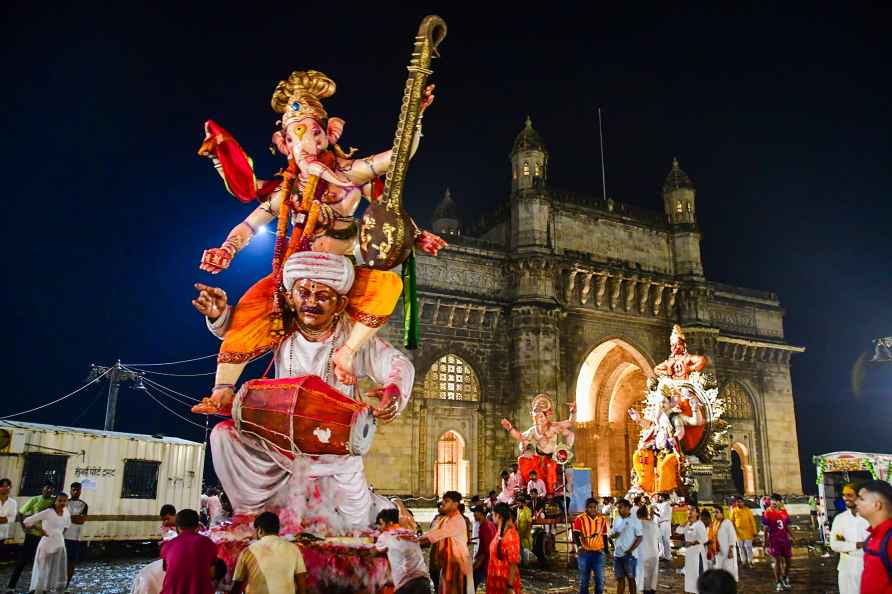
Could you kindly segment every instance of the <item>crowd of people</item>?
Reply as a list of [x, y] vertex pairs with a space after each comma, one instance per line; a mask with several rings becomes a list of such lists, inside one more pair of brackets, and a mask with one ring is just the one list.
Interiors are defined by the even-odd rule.
[[[571, 520], [578, 572], [578, 591], [582, 594], [605, 592], [605, 567], [610, 559], [618, 594], [655, 593], [661, 564], [673, 560], [671, 535], [674, 531], [684, 546], [684, 591], [697, 594], [728, 594], [736, 592], [741, 568], [753, 567], [753, 541], [761, 534], [765, 553], [772, 559], [777, 591], [789, 590], [792, 549], [790, 518], [780, 495], [770, 495], [758, 521], [744, 499], [737, 497], [729, 507], [686, 504], [687, 521], [674, 526], [671, 515], [679, 510], [664, 493], [652, 499], [642, 494], [631, 499], [589, 497], [582, 512]], [[542, 563], [550, 552], [545, 545], [534, 546], [532, 528], [538, 522], [541, 540], [549, 535], [546, 519], [546, 498], [539, 495], [539, 479], [533, 476], [522, 485], [515, 467], [502, 475], [502, 492], [491, 491], [487, 497], [471, 496], [467, 510], [462, 495], [452, 490], [443, 495], [428, 531], [421, 531], [411, 511], [399, 500], [378, 514], [376, 548], [388, 558], [396, 594], [472, 594], [483, 585], [488, 594], [520, 594], [520, 570], [534, 554]], [[225, 495], [212, 489], [203, 497], [200, 511], [164, 505], [160, 512], [161, 559], [141, 570], [133, 584], [132, 594], [307, 592], [306, 571], [299, 547], [279, 536], [280, 522], [275, 513], [261, 513], [254, 521], [256, 540], [241, 552], [230, 577], [213, 541], [199, 533], [206, 527], [226, 520], [229, 513]], [[88, 504], [81, 499], [81, 484], [72, 483], [69, 494], [57, 492], [50, 482], [20, 508], [10, 494], [11, 480], [0, 478], [0, 540], [10, 539], [15, 523], [20, 522], [26, 535], [7, 587], [13, 592], [25, 567], [33, 562], [29, 591], [61, 594], [66, 590], [80, 558], [82, 528], [88, 517]], [[874, 480], [843, 488], [844, 511], [833, 518], [829, 545], [839, 554], [838, 573], [840, 594], [889, 594], [892, 590], [892, 488], [887, 481]], [[558, 507], [567, 503], [559, 496]]]
[[30, 582], [28, 590], [35, 593], [62, 594], [70, 583], [81, 556], [81, 531], [88, 518], [88, 504], [80, 498], [82, 487], [78, 481], [70, 484], [70, 494], [56, 490], [55, 483], [48, 481], [44, 483], [39, 494], [31, 497], [20, 509], [16, 500], [10, 496], [12, 481], [7, 478], [0, 478], [0, 543], [13, 538], [15, 523], [20, 523], [26, 535], [7, 585], [7, 591], [14, 591], [25, 568], [32, 564]]

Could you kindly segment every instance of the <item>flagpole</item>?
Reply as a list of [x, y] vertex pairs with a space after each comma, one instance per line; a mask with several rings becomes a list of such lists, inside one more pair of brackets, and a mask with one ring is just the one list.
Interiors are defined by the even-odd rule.
[[602, 180], [602, 199], [606, 201], [607, 197], [606, 188], [606, 176], [604, 152], [604, 145], [603, 130], [601, 108], [597, 108], [599, 130], [600, 150]]

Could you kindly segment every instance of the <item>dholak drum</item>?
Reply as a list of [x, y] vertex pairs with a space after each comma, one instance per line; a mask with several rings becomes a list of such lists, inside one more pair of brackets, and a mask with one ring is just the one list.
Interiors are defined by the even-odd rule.
[[352, 399], [333, 388], [316, 375], [295, 378], [250, 380], [242, 386], [233, 403], [232, 415], [237, 429], [243, 433], [256, 436], [268, 445], [289, 456], [297, 454], [318, 454], [364, 455], [370, 448], [376, 428], [375, 419], [369, 406]]

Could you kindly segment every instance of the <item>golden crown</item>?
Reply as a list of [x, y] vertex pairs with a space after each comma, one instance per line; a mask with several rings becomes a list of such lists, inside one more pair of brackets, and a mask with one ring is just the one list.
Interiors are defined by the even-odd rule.
[[321, 121], [327, 119], [328, 115], [319, 100], [333, 96], [336, 90], [336, 83], [322, 72], [313, 70], [292, 72], [288, 79], [279, 82], [272, 96], [271, 105], [274, 111], [283, 114], [282, 123], [284, 128], [291, 122], [309, 117]]

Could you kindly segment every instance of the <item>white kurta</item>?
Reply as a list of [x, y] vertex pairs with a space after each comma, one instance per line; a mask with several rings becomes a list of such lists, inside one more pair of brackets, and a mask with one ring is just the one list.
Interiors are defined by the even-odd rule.
[[[339, 516], [349, 529], [364, 528], [373, 523], [377, 511], [384, 507], [394, 507], [386, 499], [372, 494], [365, 476], [361, 456], [344, 455], [298, 456], [293, 460], [264, 446], [258, 439], [238, 433], [230, 423], [220, 423], [212, 432], [210, 440], [215, 471], [236, 513], [260, 513], [273, 501], [281, 498], [297, 465], [305, 478], [316, 483], [320, 491], [333, 496]], [[349, 319], [342, 319], [329, 339], [321, 342], [310, 342], [297, 331], [284, 340], [275, 354], [276, 378], [316, 375], [344, 394], [355, 397], [355, 387], [338, 383], [331, 370], [331, 354], [345, 343], [353, 324]], [[357, 377], [368, 377], [380, 385], [396, 384], [400, 391], [399, 412], [406, 408], [411, 394], [415, 371], [407, 357], [380, 337], [374, 337], [356, 353], [352, 368]], [[216, 322], [207, 326], [219, 338], [225, 332], [231, 312], [229, 308]]]
[[[694, 523], [678, 527], [677, 533], [683, 535], [685, 543], [684, 592], [698, 594], [697, 582], [702, 572], [706, 570], [706, 552], [704, 544], [707, 540], [707, 531], [704, 524], [699, 520]], [[698, 544], [688, 544], [696, 541]]]
[[6, 518], [6, 523], [0, 525], [0, 543], [7, 539], [12, 538], [14, 533], [16, 516], [17, 516], [18, 508], [17, 501], [9, 496], [5, 502], [0, 503], [0, 516]]
[[832, 524], [830, 536], [830, 545], [832, 550], [840, 554], [838, 566], [838, 581], [840, 594], [859, 594], [860, 586], [864, 555], [863, 550], [857, 548], [857, 543], [866, 541], [869, 536], [868, 528], [869, 524], [864, 518], [854, 515], [849, 509], [835, 516]]
[[24, 525], [30, 528], [39, 521], [45, 534], [40, 540], [37, 548], [31, 575], [29, 590], [38, 593], [61, 593], [65, 591], [67, 580], [67, 556], [64, 541], [64, 532], [71, 524], [70, 513], [66, 507], [61, 515], [57, 514], [54, 508], [48, 508], [23, 520]]
[[638, 591], [649, 590], [656, 590], [658, 586], [659, 569], [660, 533], [659, 527], [653, 520], [641, 520], [642, 532], [642, 541], [636, 549], [638, 560], [636, 568], [636, 585]]
[[[724, 519], [719, 528], [717, 535], [717, 551], [712, 569], [722, 569], [730, 573], [734, 577], [735, 581], [739, 580], [738, 573], [737, 544], [736, 530], [732, 522], [728, 519]], [[730, 550], [731, 558], [728, 557]]]
[[669, 501], [665, 501], [657, 505], [660, 516], [657, 521], [660, 531], [661, 557], [665, 559], [672, 559], [671, 535], [672, 515], [672, 506]]

